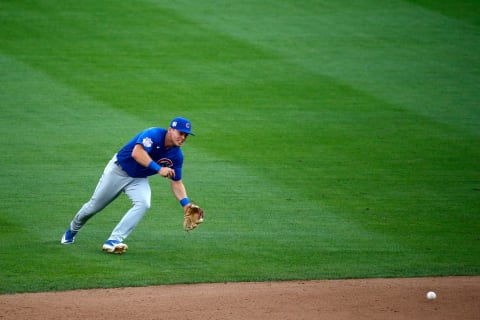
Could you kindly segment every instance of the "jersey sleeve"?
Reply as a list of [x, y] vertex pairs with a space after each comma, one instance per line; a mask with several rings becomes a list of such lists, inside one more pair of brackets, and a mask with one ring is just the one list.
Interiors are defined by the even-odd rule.
[[182, 178], [183, 156], [183, 153], [179, 150], [181, 149], [176, 149], [178, 150], [176, 158], [173, 165], [173, 168], [175, 172], [175, 175], [173, 179], [172, 177], [172, 180], [177, 181], [181, 180]]
[[147, 153], [150, 153], [152, 149], [154, 144], [154, 139], [153, 141], [155, 134], [154, 129], [147, 129], [140, 133], [137, 138], [136, 143], [137, 144], [141, 144]]
[[182, 168], [180, 167], [178, 168], [174, 167], [175, 175], [172, 179], [172, 180], [177, 181], [181, 180], [182, 178]]

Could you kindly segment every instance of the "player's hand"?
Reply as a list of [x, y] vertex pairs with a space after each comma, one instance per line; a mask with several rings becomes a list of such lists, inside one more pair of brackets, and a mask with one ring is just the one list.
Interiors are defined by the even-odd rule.
[[166, 167], [162, 167], [160, 171], [159, 172], [160, 175], [166, 178], [171, 178], [175, 177], [175, 172], [172, 168]]
[[192, 205], [190, 202], [189, 204], [188, 204], [183, 207], [184, 213], [184, 215], [186, 215]]

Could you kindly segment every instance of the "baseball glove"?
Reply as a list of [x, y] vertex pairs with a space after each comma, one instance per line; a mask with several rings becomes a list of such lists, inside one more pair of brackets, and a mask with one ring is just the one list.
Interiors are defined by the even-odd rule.
[[189, 231], [195, 229], [199, 224], [203, 222], [204, 213], [202, 207], [201, 209], [198, 205], [192, 204], [190, 205], [189, 205], [184, 214], [184, 221], [183, 226], [185, 231]]

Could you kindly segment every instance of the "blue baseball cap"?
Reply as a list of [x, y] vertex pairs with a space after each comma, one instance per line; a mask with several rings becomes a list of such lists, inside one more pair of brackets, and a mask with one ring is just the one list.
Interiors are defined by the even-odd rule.
[[192, 126], [190, 121], [188, 119], [181, 117], [177, 117], [173, 119], [170, 124], [170, 128], [172, 128], [184, 133], [186, 133], [190, 135], [195, 135], [191, 130]]

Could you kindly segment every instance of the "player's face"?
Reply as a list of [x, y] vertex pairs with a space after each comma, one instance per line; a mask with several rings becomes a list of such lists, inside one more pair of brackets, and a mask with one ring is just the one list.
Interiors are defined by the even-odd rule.
[[171, 134], [172, 142], [174, 146], [181, 147], [188, 137], [188, 134], [186, 133], [181, 132], [175, 129], [171, 129]]

